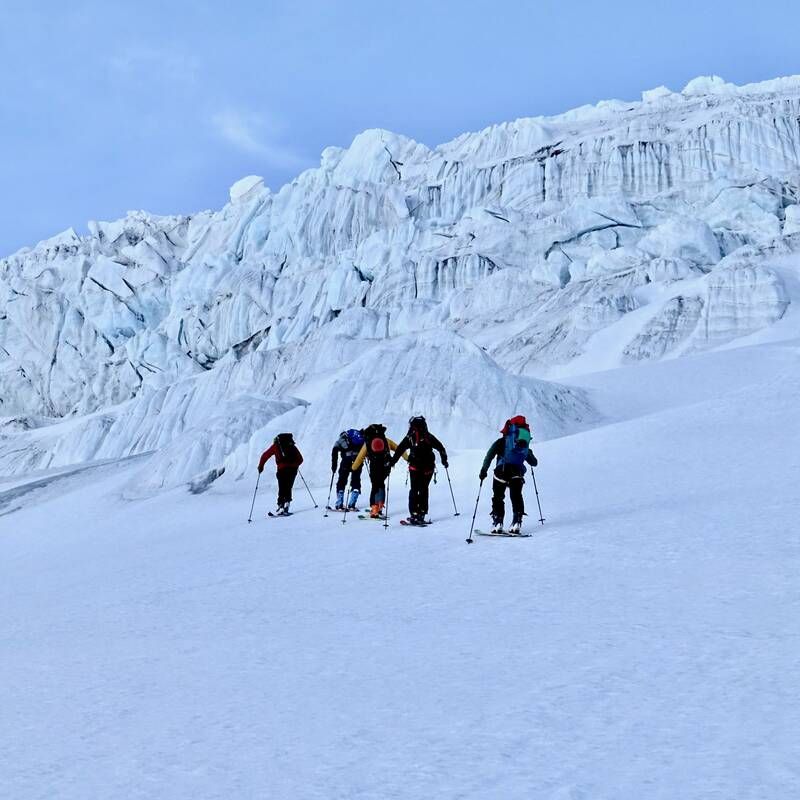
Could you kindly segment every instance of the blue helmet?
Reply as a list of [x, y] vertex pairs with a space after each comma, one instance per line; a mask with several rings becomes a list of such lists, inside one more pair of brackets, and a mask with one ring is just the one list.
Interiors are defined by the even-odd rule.
[[346, 432], [346, 436], [351, 445], [352, 446], [357, 447], [355, 446], [361, 447], [364, 443], [364, 437], [361, 431], [357, 429], [348, 429]]

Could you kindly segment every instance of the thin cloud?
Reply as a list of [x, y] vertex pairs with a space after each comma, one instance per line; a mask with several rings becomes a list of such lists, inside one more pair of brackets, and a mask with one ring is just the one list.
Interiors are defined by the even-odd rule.
[[193, 84], [197, 83], [201, 65], [196, 57], [173, 48], [161, 48], [147, 44], [135, 44], [124, 48], [110, 57], [109, 61], [110, 69], [119, 76], [127, 78], [156, 77], [160, 80], [183, 84]]
[[218, 136], [237, 149], [250, 155], [257, 156], [270, 166], [285, 168], [301, 168], [309, 165], [309, 160], [289, 147], [277, 141], [280, 128], [275, 122], [262, 114], [232, 109], [227, 109], [214, 114], [211, 119], [212, 126]]

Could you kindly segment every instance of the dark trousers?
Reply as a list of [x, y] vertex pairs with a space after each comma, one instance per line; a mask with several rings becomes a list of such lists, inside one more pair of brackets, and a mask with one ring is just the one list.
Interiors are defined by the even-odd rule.
[[409, 495], [409, 511], [411, 515], [419, 515], [424, 516], [428, 513], [429, 501], [429, 486], [433, 475], [433, 471], [429, 471], [417, 469], [409, 469], [410, 486]]
[[284, 467], [277, 470], [278, 492], [277, 504], [280, 506], [286, 503], [290, 503], [292, 499], [292, 488], [297, 475], [298, 467]]
[[504, 500], [506, 488], [508, 488], [512, 507], [514, 515], [524, 515], [524, 503], [523, 494], [524, 476], [516, 470], [506, 470], [499, 466], [494, 472], [492, 504], [492, 516], [502, 521], [505, 515], [505, 504]]
[[355, 458], [350, 458], [343, 456], [340, 462], [336, 486], [337, 492], [345, 490], [349, 479], [351, 489], [361, 492], [361, 479], [362, 467], [355, 471], [352, 470], [352, 464]]
[[369, 475], [371, 484], [370, 499], [370, 506], [379, 503], [385, 503], [386, 492], [385, 487], [386, 479], [389, 473], [389, 468], [385, 463], [370, 462], [369, 469]]

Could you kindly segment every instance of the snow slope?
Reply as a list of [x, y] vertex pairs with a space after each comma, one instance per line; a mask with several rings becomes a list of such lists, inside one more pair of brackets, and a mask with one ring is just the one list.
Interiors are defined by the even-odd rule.
[[[741, 87], [716, 79], [696, 79], [678, 94], [661, 88], [645, 94], [641, 102], [608, 101], [561, 115], [500, 124], [432, 148], [383, 130], [366, 130], [347, 148], [326, 148], [319, 165], [273, 193], [256, 175], [237, 181], [223, 210], [167, 218], [136, 211], [116, 222], [94, 222], [84, 237], [71, 230], [0, 260], [0, 471], [14, 473], [142, 453], [147, 441], [154, 447], [152, 491], [176, 485], [207, 485], [213, 476], [240, 474], [240, 452], [260, 448], [265, 434], [291, 424], [300, 438], [316, 436], [320, 419], [340, 428], [363, 424], [392, 410], [400, 420], [432, 400], [428, 372], [402, 374], [404, 400], [395, 403], [388, 387], [398, 385], [396, 353], [415, 338], [425, 350], [438, 335], [465, 358], [450, 375], [437, 375], [437, 397], [457, 397], [463, 368], [477, 364], [476, 383], [489, 387], [478, 409], [463, 394], [452, 408], [465, 436], [483, 435], [519, 390], [558, 400], [535, 408], [549, 435], [568, 433], [597, 420], [584, 397], [553, 384], [517, 382], [520, 377], [552, 381], [599, 369], [708, 351], [769, 328], [785, 316], [790, 302], [784, 266], [796, 271], [800, 238], [800, 77]], [[386, 383], [355, 420], [345, 401], [319, 392], [323, 384], [350, 392], [356, 367], [364, 380]], [[202, 437], [206, 419], [232, 431], [228, 440], [201, 441], [192, 457], [177, 458], [191, 436]], [[185, 392], [203, 400], [185, 420], [181, 412]], [[265, 402], [242, 416], [241, 412], [255, 394]], [[324, 461], [312, 454], [311, 471], [324, 471]], [[487, 354], [483, 362], [471, 361], [475, 345]], [[448, 407], [434, 421], [441, 426], [452, 418]], [[143, 433], [130, 420], [145, 420]]]
[[[263, 482], [254, 524], [246, 524], [252, 482], [218, 483], [199, 497], [176, 490], [130, 504], [120, 498], [138, 464], [103, 465], [95, 475], [42, 476], [30, 493], [18, 481], [0, 494], [0, 632], [5, 656], [0, 661], [0, 752], [5, 795], [16, 798], [421, 798], [784, 798], [800, 792], [796, 666], [800, 652], [800, 540], [798, 536], [800, 337], [587, 376], [580, 380], [603, 409], [620, 409], [619, 421], [539, 444], [538, 482], [547, 520], [530, 539], [465, 542], [481, 453], [462, 450], [451, 466], [462, 516], [454, 518], [445, 484], [433, 487], [433, 527], [420, 530], [321, 516], [299, 489], [291, 519], [264, 520], [274, 487]], [[400, 512], [404, 491], [396, 472], [390, 498], [392, 516]], [[485, 526], [489, 504], [484, 492], [478, 519]]]

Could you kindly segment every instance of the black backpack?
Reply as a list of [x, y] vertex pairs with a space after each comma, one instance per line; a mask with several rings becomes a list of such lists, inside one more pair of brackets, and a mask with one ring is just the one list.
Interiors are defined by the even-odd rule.
[[421, 462], [429, 463], [434, 462], [433, 449], [430, 435], [425, 418], [420, 416], [412, 417], [409, 421], [409, 429], [407, 435], [407, 439], [410, 443], [409, 452], [409, 464], [415, 464]]
[[386, 427], [379, 424], [373, 424], [366, 427], [363, 432], [365, 442], [367, 446], [367, 454], [369, 458], [380, 461], [382, 459], [388, 461], [390, 458], [390, 453], [388, 441], [386, 437]]
[[274, 438], [274, 443], [278, 448], [283, 458], [290, 461], [296, 461], [299, 452], [291, 433], [280, 433]]

